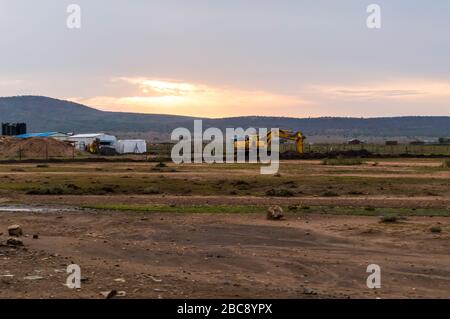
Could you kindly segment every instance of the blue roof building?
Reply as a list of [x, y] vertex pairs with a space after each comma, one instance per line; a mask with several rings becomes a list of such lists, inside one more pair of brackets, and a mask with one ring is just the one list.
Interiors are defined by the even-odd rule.
[[30, 133], [14, 136], [17, 138], [28, 138], [41, 137], [54, 138], [60, 140], [66, 140], [69, 135], [65, 133], [57, 132], [44, 132], [40, 133]]

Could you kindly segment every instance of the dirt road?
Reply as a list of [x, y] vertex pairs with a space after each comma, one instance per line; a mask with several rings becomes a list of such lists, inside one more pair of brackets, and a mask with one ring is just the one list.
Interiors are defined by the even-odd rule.
[[[285, 221], [267, 221], [264, 214], [175, 214], [78, 211], [66, 212], [4, 212], [0, 213], [0, 268], [0, 298], [88, 298], [105, 298], [101, 293], [113, 290], [124, 291], [127, 298], [178, 298], [211, 297], [294, 298], [350, 298], [427, 297], [450, 298], [450, 243], [448, 218], [411, 217], [399, 223], [384, 224], [374, 217], [361, 217], [289, 214]], [[382, 271], [382, 288], [377, 291], [366, 288], [366, 267], [370, 264], [379, 264]], [[66, 266], [72, 263], [80, 265], [82, 272], [82, 288], [73, 290], [66, 287]], [[5, 246], [7, 227], [12, 224], [20, 224], [24, 231], [24, 247]], [[438, 224], [447, 231], [438, 234], [430, 233], [429, 228]], [[39, 235], [39, 239], [33, 239], [33, 235]]]

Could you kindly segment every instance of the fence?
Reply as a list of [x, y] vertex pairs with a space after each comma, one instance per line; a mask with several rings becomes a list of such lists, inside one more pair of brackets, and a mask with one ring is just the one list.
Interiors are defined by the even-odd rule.
[[[324, 154], [332, 152], [336, 152], [359, 151], [364, 150], [376, 155], [381, 155], [392, 156], [408, 154], [414, 156], [450, 156], [450, 145], [391, 145], [369, 144], [352, 145], [346, 144], [309, 144], [305, 143], [304, 150], [306, 154], [311, 153]], [[4, 161], [15, 160], [49, 160], [69, 160], [95, 157], [99, 157], [86, 153], [77, 152], [74, 148], [61, 154], [61, 152], [56, 152], [47, 147], [43, 147], [32, 152], [20, 148], [16, 151], [5, 154], [0, 152], [0, 160]], [[170, 143], [148, 143], [148, 155], [144, 154], [140, 156], [128, 156], [135, 160], [147, 160], [152, 157], [170, 158], [172, 148], [174, 144]], [[295, 152], [295, 145], [291, 143], [282, 143], [280, 146], [280, 153], [291, 152]], [[124, 161], [127, 156], [120, 156]]]
[[6, 152], [0, 152], [0, 160], [6, 161], [11, 160], [19, 160], [17, 161], [26, 160], [42, 160], [65, 159], [73, 159], [83, 157], [74, 148], [67, 150], [63, 152], [54, 150], [50, 147], [45, 146], [39, 149], [34, 149], [32, 150], [20, 148], [14, 151], [9, 150]]
[[443, 156], [450, 156], [450, 145], [409, 145], [405, 144], [393, 145], [369, 144], [350, 145], [348, 144], [305, 144], [305, 153], [324, 153], [335, 152], [358, 151], [364, 150], [377, 155], [402, 155], [404, 154], [421, 156], [419, 155], [428, 156], [438, 155]]
[[[426, 156], [431, 156], [435, 155], [444, 156], [450, 156], [450, 145], [411, 145], [405, 144], [393, 145], [371, 144], [360, 144], [356, 145], [344, 144], [311, 144], [305, 143], [304, 148], [304, 153], [319, 153], [324, 154], [332, 152], [336, 152], [359, 151], [364, 150], [376, 155], [384, 155], [391, 156], [407, 154], [409, 155]], [[163, 157], [170, 157], [171, 151], [174, 144], [167, 143], [148, 144], [148, 149], [149, 153], [155, 155]], [[291, 152], [296, 152], [295, 144], [291, 143], [280, 143], [280, 153]]]

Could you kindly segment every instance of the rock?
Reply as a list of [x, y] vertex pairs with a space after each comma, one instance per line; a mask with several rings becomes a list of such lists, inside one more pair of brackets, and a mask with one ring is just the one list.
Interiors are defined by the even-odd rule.
[[113, 280], [116, 282], [124, 283], [127, 281], [123, 278], [117, 278]]
[[154, 282], [158, 283], [162, 282], [162, 280], [154, 277], [150, 275], [149, 274], [149, 278]]
[[12, 225], [8, 227], [8, 232], [9, 236], [19, 237], [23, 235], [22, 229], [20, 225]]
[[39, 239], [39, 235], [38, 234], [34, 234], [33, 237], [33, 239]]
[[21, 240], [17, 238], [12, 237], [8, 239], [6, 243], [8, 244], [6, 245], [17, 246], [23, 246], [23, 244], [22, 240]]
[[32, 276], [27, 276], [22, 279], [27, 280], [32, 280], [32, 281], [36, 280], [40, 280], [44, 279], [44, 277], [36, 275], [30, 275]]
[[280, 206], [276, 205], [273, 205], [269, 207], [267, 213], [267, 219], [270, 220], [279, 220], [283, 219], [284, 215], [283, 214], [283, 210]]
[[315, 295], [316, 293], [310, 288], [305, 287], [303, 293], [303, 294], [310, 295]]
[[112, 290], [110, 291], [105, 291], [101, 292], [101, 296], [102, 294], [106, 299], [110, 299], [116, 296], [118, 292], [116, 291], [118, 290]]

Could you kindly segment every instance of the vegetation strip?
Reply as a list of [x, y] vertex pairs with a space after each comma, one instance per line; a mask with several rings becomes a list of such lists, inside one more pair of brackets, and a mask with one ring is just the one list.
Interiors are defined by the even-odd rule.
[[[268, 206], [252, 205], [134, 205], [112, 204], [99, 204], [97, 205], [83, 205], [82, 208], [89, 209], [116, 211], [146, 212], [151, 213], [212, 213], [235, 214], [258, 213], [264, 213]], [[363, 216], [431, 216], [450, 217], [450, 209], [431, 209], [387, 208], [361, 207], [343, 207], [321, 206], [298, 206], [293, 205], [289, 206], [282, 206], [285, 212], [301, 214], [321, 214], [340, 215]]]

